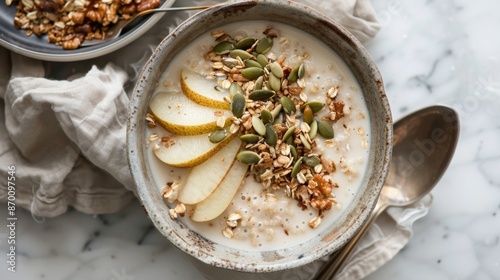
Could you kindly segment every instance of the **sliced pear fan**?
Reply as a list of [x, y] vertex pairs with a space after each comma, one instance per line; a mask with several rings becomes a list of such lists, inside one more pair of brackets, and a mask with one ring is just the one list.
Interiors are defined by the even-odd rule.
[[193, 167], [202, 163], [207, 160], [233, 140], [237, 134], [228, 134], [228, 136], [220, 142], [216, 144], [209, 141], [208, 137], [209, 133], [204, 134], [189, 136], [177, 136], [173, 137], [175, 142], [172, 146], [166, 147], [161, 144], [153, 148], [154, 154], [162, 161], [172, 166], [181, 167]]
[[195, 204], [205, 199], [217, 189], [225, 177], [227, 177], [229, 171], [236, 162], [236, 156], [241, 146], [241, 142], [239, 139], [235, 139], [214, 155], [212, 157], [196, 167], [192, 168], [186, 180], [179, 190], [178, 199], [181, 202], [187, 204]]
[[223, 100], [224, 96], [229, 96], [229, 92], [227, 90], [223, 90], [219, 91], [214, 88], [217, 86], [217, 79], [208, 79], [204, 76], [200, 74], [187, 69], [182, 69], [180, 77], [181, 87], [184, 93], [188, 98], [197, 103], [201, 105], [213, 108], [224, 109], [229, 109], [229, 104]]
[[198, 222], [202, 222], [211, 220], [217, 217], [224, 212], [224, 211], [230, 204], [244, 179], [248, 169], [248, 165], [242, 163], [237, 160], [232, 166], [228, 173], [215, 191], [204, 200], [197, 204], [191, 217], [192, 220]]
[[179, 91], [168, 92], [162, 91], [156, 93], [151, 100], [149, 106], [152, 114], [159, 125], [171, 132], [178, 135], [196, 135], [211, 132], [219, 128], [216, 121], [221, 117], [227, 118], [223, 123], [225, 126], [230, 124], [232, 115], [230, 111], [206, 107], [198, 104], [192, 101]]

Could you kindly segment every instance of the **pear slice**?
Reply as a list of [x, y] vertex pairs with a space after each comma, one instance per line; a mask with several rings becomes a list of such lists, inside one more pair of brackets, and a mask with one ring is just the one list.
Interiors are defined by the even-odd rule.
[[208, 79], [204, 76], [200, 74], [186, 69], [182, 69], [180, 77], [181, 87], [184, 93], [188, 98], [201, 105], [213, 108], [224, 109], [229, 109], [230, 105], [223, 100], [224, 96], [229, 96], [229, 92], [226, 90], [219, 91], [214, 88], [217, 86], [217, 81], [214, 79]]
[[216, 121], [221, 117], [226, 117], [225, 125], [229, 125], [231, 121], [230, 117], [232, 116], [230, 111], [206, 107], [198, 104], [192, 101], [181, 92], [177, 91], [170, 92], [164, 91], [160, 91], [155, 94], [151, 100], [149, 106], [151, 112], [158, 124], [168, 131], [178, 135], [196, 135], [211, 132], [219, 128]]
[[207, 198], [219, 185], [227, 175], [229, 171], [236, 162], [236, 157], [241, 145], [241, 140], [236, 139], [218, 152], [209, 159], [196, 167], [192, 168], [185, 182], [179, 191], [177, 199], [184, 204], [195, 204]]
[[215, 191], [204, 200], [200, 202], [195, 206], [194, 211], [191, 217], [192, 220], [198, 222], [202, 222], [211, 220], [217, 217], [224, 212], [224, 211], [230, 204], [244, 179], [248, 169], [248, 165], [242, 163], [237, 160], [232, 166], [228, 173]]
[[172, 146], [166, 147], [162, 144], [157, 145], [153, 149], [154, 154], [163, 162], [176, 167], [193, 167], [202, 163], [218, 152], [235, 138], [237, 134], [230, 134], [220, 142], [215, 144], [210, 142], [208, 137], [209, 133], [205, 134], [188, 136], [177, 136], [173, 137], [174, 143]]

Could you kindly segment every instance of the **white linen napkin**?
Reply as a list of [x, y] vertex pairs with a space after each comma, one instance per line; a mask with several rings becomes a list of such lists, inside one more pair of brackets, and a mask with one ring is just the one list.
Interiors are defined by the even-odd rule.
[[[40, 62], [12, 54], [12, 76], [5, 92], [0, 93], [4, 104], [2, 109], [0, 129], [1, 138], [0, 145], [1, 173], [5, 179], [11, 165], [16, 167], [16, 205], [29, 209], [36, 216], [52, 217], [64, 213], [69, 205], [80, 211], [91, 214], [116, 212], [132, 199], [132, 182], [126, 159], [125, 132], [127, 109], [129, 100], [123, 89], [123, 84], [127, 77], [125, 72], [110, 65], [101, 70], [94, 68], [83, 77], [70, 81], [56, 81], [43, 78], [45, 70]], [[6, 188], [0, 188], [0, 201], [6, 201], [8, 192]]]
[[[0, 176], [6, 179], [11, 165], [16, 167], [16, 205], [30, 210], [34, 216], [53, 217], [64, 213], [69, 205], [82, 212], [92, 214], [117, 212], [133, 198], [133, 185], [126, 155], [126, 123], [130, 91], [140, 69], [159, 41], [192, 12], [181, 12], [163, 18], [154, 30], [148, 32], [140, 39], [115, 53], [97, 59], [76, 63], [47, 63], [24, 57], [10, 52], [0, 46], [0, 95]], [[360, 279], [377, 268], [395, 255], [407, 242], [411, 234], [411, 221], [426, 214], [427, 206], [419, 206], [402, 210], [391, 209], [389, 222], [379, 223], [371, 231], [350, 263], [343, 271], [339, 279]], [[301, 2], [319, 10], [344, 26], [363, 42], [373, 37], [380, 28], [369, 0], [325, 0], [321, 1], [305, 0]], [[216, 4], [221, 1], [186, 1], [177, 1], [176, 6]], [[0, 202], [7, 202], [7, 187], [5, 180], [0, 182]], [[76, 73], [72, 77], [66, 73]]]

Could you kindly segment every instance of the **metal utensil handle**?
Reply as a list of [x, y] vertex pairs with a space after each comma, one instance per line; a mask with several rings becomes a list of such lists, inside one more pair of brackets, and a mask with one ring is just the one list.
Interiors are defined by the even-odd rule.
[[126, 25], [141, 16], [153, 13], [160, 12], [178, 11], [191, 10], [199, 10], [204, 9], [212, 7], [207, 5], [201, 5], [203, 6], [198, 6], [178, 7], [160, 8], [145, 10], [136, 14], [130, 19], [126, 21], [124, 25]]
[[357, 246], [359, 242], [365, 235], [368, 231], [372, 224], [381, 213], [385, 210], [386, 206], [379, 201], [376, 205], [374, 209], [371, 214], [367, 220], [361, 227], [351, 240], [350, 240], [337, 252], [333, 254], [331, 259], [326, 262], [320, 272], [316, 275], [315, 280], [331, 280], [344, 266], [354, 250], [353, 249]]
[[163, 8], [151, 9], [143, 11], [135, 15], [134, 18], [140, 16], [152, 13], [159, 12], [177, 11], [190, 10], [197, 10], [204, 9], [212, 7], [208, 5], [200, 5], [202, 6], [198, 6], [180, 7], [175, 7]]

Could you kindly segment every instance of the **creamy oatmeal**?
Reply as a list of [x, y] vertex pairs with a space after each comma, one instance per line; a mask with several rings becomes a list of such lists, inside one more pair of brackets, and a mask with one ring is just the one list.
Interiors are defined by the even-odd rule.
[[[338, 55], [318, 40], [302, 31], [282, 24], [248, 21], [224, 26], [195, 40], [177, 55], [164, 72], [155, 91], [156, 97], [168, 92], [174, 102], [163, 105], [181, 115], [213, 108], [213, 128], [207, 128], [210, 121], [208, 116], [205, 125], [190, 119], [188, 124], [169, 113], [169, 120], [162, 122], [154, 112], [146, 117], [149, 128], [145, 139], [148, 143], [148, 156], [155, 180], [171, 209], [166, 215], [180, 219], [192, 229], [209, 239], [231, 247], [257, 250], [282, 248], [304, 242], [335, 221], [351, 201], [365, 174], [370, 143], [368, 142], [370, 130], [366, 106], [356, 80]], [[238, 181], [232, 200], [220, 215], [207, 221], [197, 222], [196, 206], [204, 201], [189, 204], [185, 203], [180, 192], [195, 179], [206, 179], [207, 183], [227, 165], [235, 169], [244, 164], [246, 172], [243, 181]], [[175, 149], [197, 137], [216, 146], [229, 139], [234, 147], [240, 147], [234, 164], [223, 164], [231, 144], [211, 156], [213, 172], [199, 172], [208, 168], [197, 162], [195, 167], [179, 168], [180, 163], [166, 164], [158, 158], [158, 149]], [[185, 136], [191, 134], [203, 134], [202, 127], [212, 131], [205, 136]], [[227, 172], [222, 181], [228, 181], [232, 175], [243, 173]], [[195, 74], [201, 80], [192, 85], [194, 78], [186, 79]], [[186, 96], [195, 103], [188, 106], [184, 105]], [[186, 149], [200, 149], [197, 145]], [[175, 126], [169, 123], [174, 118]], [[218, 194], [216, 188], [211, 194]], [[238, 146], [234, 141], [242, 141]]]

